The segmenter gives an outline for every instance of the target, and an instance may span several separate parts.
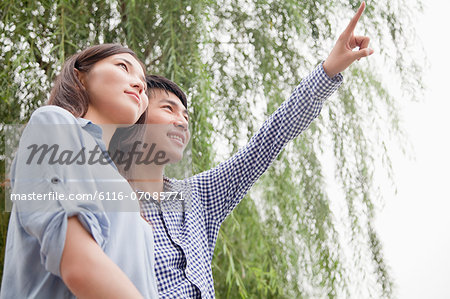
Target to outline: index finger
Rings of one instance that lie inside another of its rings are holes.
[[[365,2],[363,1],[360,6],[358,10],[354,16],[351,20],[344,32],[346,34],[351,34],[354,30],[358,21],[359,21],[360,17],[362,14],[365,8]]]

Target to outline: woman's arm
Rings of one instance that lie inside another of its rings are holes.
[[[143,298],[128,277],[103,251],[110,237],[111,229],[111,222],[101,201],[96,200],[82,201],[60,199],[62,200],[24,201],[15,202],[19,224],[30,237],[38,242],[40,259],[32,261],[37,264],[41,263],[45,270],[54,275],[60,277],[70,291],[80,298]],[[63,151],[77,153],[83,148],[89,146],[83,136],[82,129],[73,115],[59,107],[46,106],[40,108],[33,113],[21,139],[13,170],[13,193],[26,194],[34,193],[44,195],[52,193],[62,195],[67,199],[76,194],[94,194],[96,186],[87,182],[97,179],[91,169],[95,166],[73,163],[67,164],[51,163],[52,151],[45,154],[30,154],[32,145],[52,147],[56,143],[60,152]],[[85,184],[78,183],[81,180],[86,180]],[[29,267],[39,267],[31,263]],[[123,252],[124,255],[133,253]]]
[[[61,276],[64,282],[74,295],[80,298],[143,298],[131,281],[122,271],[103,251],[90,234],[84,228],[76,216],[68,218],[66,238],[61,260],[60,269]],[[131,254],[125,252],[123,254]]]

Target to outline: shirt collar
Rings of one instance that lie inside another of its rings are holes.
[[[100,148],[104,153],[112,166],[117,170],[117,167],[112,160],[102,139],[102,128],[91,121],[80,117],[81,118],[77,118],[78,123],[80,124],[82,128],[88,132],[91,136],[93,136]]]
[[[102,137],[102,131],[101,127],[95,124],[91,121],[80,117],[81,118],[77,118],[79,124],[89,133],[95,138],[97,139],[101,139]]]

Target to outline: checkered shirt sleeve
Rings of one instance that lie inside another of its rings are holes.
[[[211,227],[219,225],[236,206],[259,177],[263,174],[287,143],[305,130],[320,113],[323,103],[340,85],[343,79],[341,73],[332,78],[328,77],[320,63],[297,87],[289,98],[267,119],[259,130],[251,139],[247,145],[241,149],[228,160],[211,169],[196,176],[194,182],[200,193]]]

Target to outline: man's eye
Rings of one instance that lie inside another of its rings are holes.
[[[167,108],[171,111],[173,111],[172,107],[168,105],[164,106],[163,107],[163,108]]]

